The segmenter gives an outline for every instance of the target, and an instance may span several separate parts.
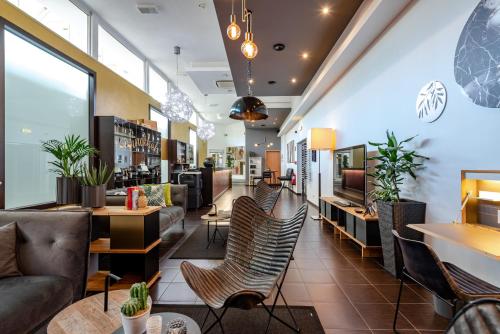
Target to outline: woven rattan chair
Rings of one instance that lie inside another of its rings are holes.
[[[186,261],[181,264],[181,271],[187,283],[197,295],[208,307],[208,311],[202,326],[203,328],[210,313],[214,315],[216,319],[204,333],[208,332],[218,323],[224,333],[222,320],[229,307],[249,310],[260,304],[269,314],[266,332],[268,332],[270,323],[273,318],[295,331],[299,332],[298,326],[288,306],[281,290],[282,286],[293,252],[307,213],[307,204],[302,205],[291,219],[278,219],[270,216],[263,212],[252,198],[243,196],[235,201],[232,214],[225,258],[223,264],[211,269],[200,268]],[[280,294],[295,325],[293,326],[273,314]],[[264,304],[264,300],[272,295],[273,288],[277,286],[277,293],[270,308]],[[216,314],[215,309],[223,309],[220,316]]]
[[[272,214],[275,206],[283,189],[284,185],[282,184],[278,190],[277,190],[270,186],[264,181],[259,181],[256,187],[256,191],[254,197],[254,199],[258,206],[268,214]]]
[[[397,302],[393,325],[395,331],[404,280],[412,281],[416,283],[451,306],[455,315],[459,301],[470,301],[482,298],[500,298],[500,289],[472,275],[452,264],[445,262],[441,262],[431,247],[424,243],[419,241],[403,238],[393,229],[393,234],[397,242],[398,248],[401,253],[403,261],[403,267],[400,279],[400,287]]]
[[[485,299],[479,299],[464,306],[456,315],[449,324],[446,334],[470,334],[474,333],[489,334],[496,334],[500,333],[500,299],[493,299],[487,298]]]

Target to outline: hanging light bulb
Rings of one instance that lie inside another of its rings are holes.
[[[256,57],[258,53],[258,49],[257,45],[253,42],[252,21],[252,12],[249,10],[247,10],[246,17],[247,26],[247,30],[245,34],[245,39],[241,46],[241,51],[246,58],[251,60],[255,58]]]
[[[234,13],[234,0],[232,2],[232,9],[230,17],[230,23],[228,27],[227,28],[227,36],[232,40],[238,40],[241,34],[241,29],[236,22],[236,16]]]

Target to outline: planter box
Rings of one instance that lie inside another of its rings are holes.
[[[395,241],[392,232],[394,228],[402,237],[421,241],[423,237],[421,233],[408,228],[407,224],[421,224],[425,223],[426,203],[401,199],[396,203],[377,201],[377,208],[379,220],[380,237],[381,239],[385,269],[395,276],[398,276],[402,268],[402,260],[399,254],[396,250]]]
[[[57,177],[56,182],[57,189],[56,196],[56,201],[58,205],[77,204],[81,203],[81,186],[78,179],[76,178],[61,177]]]
[[[105,185],[95,186],[82,186],[82,207],[88,207],[93,208],[104,207],[106,204],[106,183]]]

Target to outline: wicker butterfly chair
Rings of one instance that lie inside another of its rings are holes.
[[[249,310],[261,304],[269,314],[266,333],[269,329],[270,321],[274,318],[296,332],[300,331],[281,291],[284,279],[298,238],[307,213],[307,204],[302,205],[291,219],[278,219],[270,216],[263,212],[252,198],[243,196],[235,201],[232,214],[225,258],[223,264],[211,269],[200,268],[186,261],[181,264],[181,271],[187,283],[197,295],[208,307],[208,311],[202,326],[203,328],[210,312],[217,318],[204,333],[208,332],[218,323],[224,333],[221,320],[229,307]],[[273,314],[279,294],[281,295],[295,326],[293,326]],[[270,308],[264,304],[264,300],[272,295],[273,288],[277,286],[277,293]],[[224,308],[220,316],[213,310]]]
[[[486,298],[484,299],[479,299],[471,302],[464,306],[455,316],[450,323],[446,332],[446,334],[472,333],[491,334],[496,334],[500,332],[500,299]]]
[[[254,199],[258,206],[268,214],[272,214],[275,206],[278,200],[284,185],[282,184],[279,189],[280,190],[276,190],[265,182],[261,181],[257,184]]]

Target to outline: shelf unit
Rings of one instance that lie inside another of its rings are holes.
[[[99,158],[115,171],[114,176],[108,184],[108,189],[119,188],[149,183],[161,183],[161,133],[144,126],[113,116],[95,116],[95,131],[96,145],[99,152]],[[148,170],[141,170],[140,165],[145,165]]]
[[[356,212],[359,208],[341,206],[335,203],[336,197],[322,197],[320,201],[320,214],[322,221],[331,224],[334,228],[334,238],[338,235],[340,240],[349,239],[361,247],[362,257],[380,257],[382,252],[378,222],[378,216],[365,215],[361,213]]]
[[[168,150],[168,154],[169,170],[171,174],[175,170],[177,166],[181,165],[187,169],[190,165],[194,164],[194,150],[193,145],[177,140],[167,140]]]
[[[262,176],[262,157],[249,157],[249,185],[253,185],[253,177],[256,176]]]

